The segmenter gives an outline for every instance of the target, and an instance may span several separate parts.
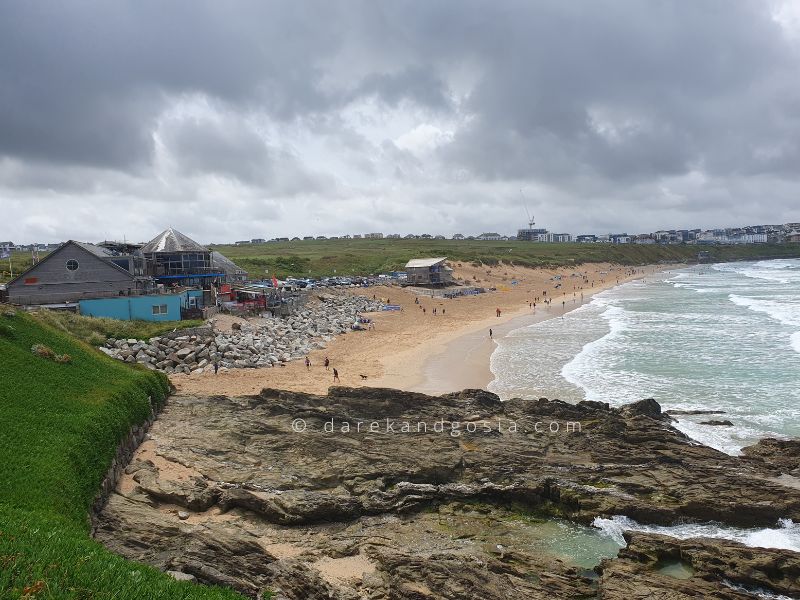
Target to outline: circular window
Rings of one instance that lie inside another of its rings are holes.
[[[66,262],[66,266],[67,270],[71,271],[75,271],[79,268],[79,264],[77,260],[73,259],[71,259]]]

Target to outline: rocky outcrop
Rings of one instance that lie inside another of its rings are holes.
[[[331,388],[327,397],[268,389],[247,398],[174,396],[152,428],[147,442],[156,448],[153,459],[136,458],[98,520],[95,535],[114,551],[168,570],[188,573],[201,582],[226,584],[253,596],[262,588],[277,590],[279,598],[389,599],[701,597],[740,597],[732,586],[755,586],[782,593],[792,587],[773,573],[774,564],[793,573],[797,554],[703,541],[646,542],[657,537],[637,534],[621,558],[604,563],[599,574],[540,549],[542,519],[558,518],[589,525],[596,516],[625,515],[644,523],[669,525],[684,520],[713,521],[744,527],[774,526],[779,518],[800,520],[800,492],[775,476],[777,467],[765,468],[766,449],[740,459],[700,445],[672,427],[656,401],[648,400],[617,409],[593,401],[573,405],[555,400],[501,402],[494,394],[474,389],[439,397],[373,388]],[[676,556],[695,573],[683,584],[664,565]],[[634,592],[640,583],[651,595]]]
[[[286,318],[265,316],[256,324],[237,325],[230,333],[214,332],[210,327],[175,332],[147,340],[127,339],[110,339],[99,349],[111,357],[131,363],[139,363],[151,369],[171,373],[192,373],[213,371],[215,362],[220,369],[270,367],[303,357],[312,350],[322,348],[337,335],[348,332],[360,313],[382,311],[383,304],[362,296],[324,294],[319,297],[320,302]]]
[[[658,598],[683,599],[698,598],[752,600],[757,592],[794,597],[800,596],[800,554],[781,550],[748,547],[739,543],[725,540],[701,538],[681,540],[661,535],[626,532],[625,537],[628,546],[620,550],[617,559],[603,561],[598,570],[602,575],[600,582],[601,597],[620,598]]]
[[[760,467],[778,474],[786,474],[800,477],[800,440],[786,440],[771,438],[761,439],[757,444],[743,449],[743,456]]]

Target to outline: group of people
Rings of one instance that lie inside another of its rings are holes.
[[[326,355],[323,363],[326,371],[330,371],[332,369],[333,378],[333,382],[340,382],[338,370],[334,367],[331,367],[330,359]],[[312,364],[309,357],[307,355],[305,358],[305,363],[306,369],[310,371]]]
[[[446,308],[441,308],[441,313],[439,313],[439,309],[437,307],[433,307],[432,310],[432,314],[435,315],[442,314],[440,315],[445,315],[446,313]],[[422,310],[423,314],[427,314],[427,309],[423,306],[421,304],[418,297],[416,298],[415,299],[415,304],[419,305],[419,308]]]

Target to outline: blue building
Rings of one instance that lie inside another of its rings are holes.
[[[202,307],[202,290],[191,290],[180,294],[165,294],[107,298],[88,299],[79,301],[80,314],[95,317],[102,317],[123,320],[168,321],[176,321],[181,320],[181,308]]]

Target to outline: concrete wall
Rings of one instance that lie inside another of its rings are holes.
[[[102,317],[122,320],[175,321],[181,320],[181,307],[182,295],[152,295],[150,296],[137,296],[113,298],[87,299],[79,301],[80,313],[87,316]],[[153,314],[153,306],[166,306],[166,313]]]
[[[74,244],[66,244],[54,252],[18,279],[8,284],[9,302],[17,304],[50,304],[77,301],[81,299],[102,296],[117,296],[128,293],[129,289],[135,292],[135,282],[129,274],[109,264],[102,259]],[[66,268],[67,260],[78,260],[78,270],[71,271]]]

